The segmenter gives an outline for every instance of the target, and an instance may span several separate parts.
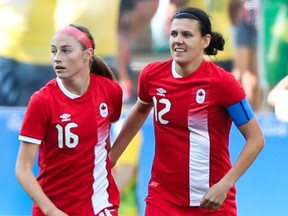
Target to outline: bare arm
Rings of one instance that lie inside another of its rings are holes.
[[[120,192],[120,194],[123,194],[127,186],[131,180],[135,176],[137,167],[135,165],[129,164],[119,164],[121,165],[116,165],[116,166],[113,171],[113,176]]]
[[[38,145],[25,142],[21,142],[18,156],[16,164],[16,177],[19,182],[23,188],[33,201],[38,205],[45,215],[54,216],[68,216],[65,213],[56,208],[56,207],[51,201],[45,194],[36,179],[32,171],[38,148]]]
[[[235,163],[226,175],[216,184],[212,186],[204,196],[201,203],[201,207],[214,209],[218,209],[223,203],[226,197],[229,190],[245,172],[249,168],[256,158],[261,151],[264,145],[264,139],[263,134],[255,117],[247,123],[239,127],[240,131],[245,138],[246,139],[246,143],[241,152]]]
[[[119,158],[133,138],[140,129],[145,121],[151,110],[152,106],[153,105],[147,105],[142,103],[138,100],[129,113],[122,127],[120,132],[115,141],[112,148],[111,149],[109,155],[111,162],[112,167],[114,166]]]
[[[244,1],[242,0],[230,0],[229,5],[229,10],[228,8],[229,15],[232,25],[238,25],[242,18],[242,14],[241,12],[243,11],[241,11]]]
[[[231,188],[236,182],[252,164],[264,146],[264,137],[261,130],[259,125],[255,117],[252,119],[247,123],[239,127],[239,129],[242,134],[245,138],[246,139],[246,143],[241,152],[237,160],[229,172],[224,176],[223,181],[227,182],[230,187]]]

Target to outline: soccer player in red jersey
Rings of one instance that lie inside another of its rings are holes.
[[[233,216],[237,215],[237,211],[235,199],[235,183],[251,165],[264,146],[264,138],[258,123],[248,102],[242,87],[233,75],[211,62],[206,61],[204,55],[216,55],[218,50],[223,50],[225,41],[220,33],[213,32],[208,15],[203,11],[197,8],[184,8],[176,13],[172,19],[170,34],[170,50],[172,59],[162,62],[155,62],[148,65],[142,70],[139,77],[138,100],[131,110],[115,143],[111,149],[109,155],[113,166],[132,138],[143,124],[153,107],[154,115],[155,153],[152,169],[152,173],[148,188],[148,195],[146,199],[146,216],[196,216],[210,215]],[[229,136],[232,120],[243,135],[246,141],[242,151],[234,165],[230,162],[229,153]]]
[[[44,87],[32,95],[25,115],[19,137],[21,144],[16,165],[16,176],[21,185],[34,202],[33,209],[33,215],[79,215],[92,216],[118,215],[119,198],[119,192],[112,176],[110,162],[107,156],[110,145],[110,128],[112,123],[118,120],[121,114],[122,102],[122,91],[119,85],[115,81],[113,74],[105,62],[94,55],[95,43],[88,29],[79,25],[69,25],[55,33],[52,39],[51,47],[53,67],[58,78],[52,80]],[[32,170],[38,150],[39,154],[38,163],[41,170],[36,180]]]

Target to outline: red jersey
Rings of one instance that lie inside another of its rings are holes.
[[[138,93],[139,99],[144,103],[154,103],[155,155],[152,168],[152,175],[149,184],[149,194],[160,196],[164,199],[177,205],[184,206],[199,206],[201,199],[207,191],[209,187],[218,182],[228,171],[232,166],[230,159],[228,146],[229,136],[232,121],[226,109],[226,107],[236,103],[245,98],[245,94],[241,85],[234,77],[234,76],[211,62],[203,61],[197,70],[188,76],[182,77],[177,74],[175,68],[175,63],[171,60],[163,62],[157,62],[150,64],[143,69],[140,75]],[[233,206],[235,203],[235,189],[234,187],[228,192],[228,197],[234,199]]]
[[[122,91],[119,85],[115,82],[102,76],[91,74],[90,84],[86,93],[80,97],[69,92],[64,86],[59,78],[53,80],[40,90],[32,95],[23,121],[23,125],[19,136],[19,140],[40,145],[38,163],[40,168],[40,172],[37,179],[45,193],[59,209],[70,215],[95,215],[103,209],[113,205],[119,206],[119,192],[111,174],[111,169],[109,160],[107,156],[107,152],[110,145],[110,130],[111,122],[117,121],[120,117],[122,106]],[[33,215],[43,215],[42,211],[34,204]]]

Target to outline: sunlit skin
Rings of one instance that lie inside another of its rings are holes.
[[[176,63],[176,69],[177,73],[183,76],[188,75],[194,72],[199,66],[203,60],[203,53],[205,48],[209,45],[211,38],[209,34],[202,36],[200,30],[200,25],[198,21],[191,19],[182,18],[180,19],[174,19],[171,24],[170,41],[169,39],[171,56]]]
[[[61,78],[63,83],[68,90],[77,95],[81,95],[87,91],[89,85],[90,79],[89,75],[90,71],[90,60],[93,55],[93,49],[88,49],[83,52],[80,42],[74,37],[64,33],[56,33],[52,39],[51,46],[51,51],[52,55],[51,58],[53,67],[57,76],[57,77]]]

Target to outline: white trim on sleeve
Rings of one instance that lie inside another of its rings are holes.
[[[21,142],[22,141],[34,144],[40,145],[42,141],[38,139],[33,138],[25,136],[19,135],[18,138]]]

